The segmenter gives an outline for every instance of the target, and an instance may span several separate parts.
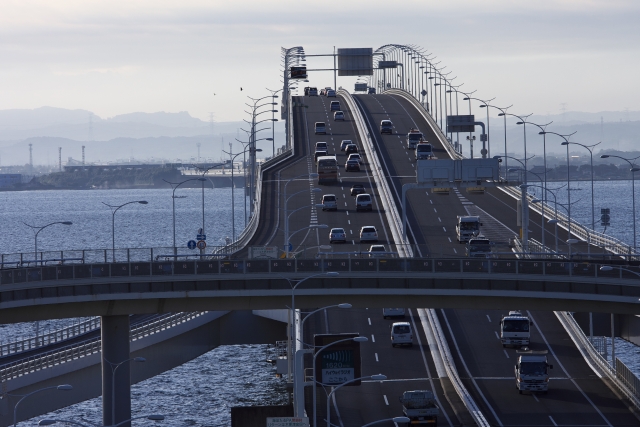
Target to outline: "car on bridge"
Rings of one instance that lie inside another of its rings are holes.
[[[406,322],[394,322],[391,327],[391,337],[392,347],[396,347],[398,345],[407,345],[411,347],[413,343],[412,334],[412,329],[410,323]]]
[[[334,121],[344,121],[345,119],[344,112],[342,111],[336,111],[334,114]]]
[[[326,136],[326,126],[324,122],[315,122],[314,129],[315,130],[315,134],[325,134]]]
[[[336,93],[335,90],[331,89],[328,89],[326,92],[326,96],[329,97],[336,97]]]
[[[362,210],[367,211],[371,211],[372,209],[372,198],[370,194],[364,193],[356,196],[356,211],[360,211]]]
[[[313,87],[309,87],[308,92],[308,96],[318,96],[318,92],[317,88]]]
[[[371,242],[369,241],[377,242],[378,240],[378,236],[377,229],[373,226],[363,226],[360,231],[360,241],[363,242]]]
[[[341,151],[345,151],[346,146],[353,143],[352,140],[342,140],[341,143],[340,147]]]
[[[360,155],[361,154],[356,153],[353,153],[349,154],[348,160],[357,160],[362,166],[363,162],[363,161]],[[346,147],[345,150],[346,152]]]
[[[336,195],[332,194],[324,194],[322,198],[322,209],[323,211],[328,210],[337,210],[337,199]]]
[[[330,111],[339,111],[341,110],[340,103],[339,101],[331,101],[330,106]]]
[[[364,185],[360,184],[353,184],[350,190],[351,197],[352,196],[356,196],[359,194],[367,193],[366,192]]]
[[[387,256],[386,252],[386,247],[383,245],[371,245],[368,252],[369,252],[369,257],[372,258],[380,258],[385,257]]]
[[[346,233],[344,229],[342,228],[333,228],[330,230],[329,239],[329,243],[331,244],[335,242],[339,242],[346,243]]]
[[[356,144],[348,144],[345,148],[345,153],[348,154],[354,153],[358,153],[358,148]]]
[[[327,151],[325,150],[316,150],[314,154],[314,161],[317,163],[319,157],[323,157],[328,155]]]
[[[353,159],[355,160],[347,160],[345,163],[345,171],[348,172],[353,171],[358,172],[362,169],[360,169],[360,164],[357,160]]]
[[[328,151],[328,147],[327,142],[316,142],[316,151],[320,150],[321,151]]]
[[[383,134],[393,134],[393,125],[391,121],[389,120],[382,120],[380,124],[380,133]]]

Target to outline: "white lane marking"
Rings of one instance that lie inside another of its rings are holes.
[[[435,208],[434,207],[434,212],[437,213],[437,209]]]
[[[344,191],[344,187],[341,187],[342,191]]]
[[[454,247],[453,249],[454,253],[458,254],[457,253],[457,251]]]
[[[349,215],[349,213],[350,212],[346,211],[346,214]]]
[[[433,201],[431,200],[429,200],[432,205],[433,203]]]
[[[439,222],[442,222],[440,217],[438,217]]]
[[[443,231],[446,232],[446,229],[443,225]]]
[[[348,224],[350,225],[350,220],[348,220]]]
[[[561,369],[587,401],[589,402],[607,424],[609,427],[613,427],[613,426],[600,410],[587,395],[578,385],[573,378],[572,379],[564,366],[556,355],[554,350],[549,344],[545,336],[539,327],[529,310],[526,311],[532,321],[534,322],[534,326],[538,331],[545,344]]]
[[[347,205],[347,202],[344,203],[346,208]]]
[[[386,395],[383,395],[385,403],[388,407],[389,403]]]
[[[353,232],[350,228],[350,234],[353,234]]]
[[[558,425],[554,420],[550,414],[549,417],[553,425],[557,427]]]
[[[450,243],[452,242],[451,238],[449,237],[448,239]]]
[[[537,402],[539,402],[539,400],[536,395],[536,393],[532,393],[532,395]]]
[[[448,331],[451,338],[453,342],[461,362],[466,372],[468,377],[470,377],[477,391],[480,395],[486,406],[488,407],[497,423],[501,427],[505,427],[497,415],[495,411],[486,398],[482,392],[474,378],[473,378],[461,353],[458,345],[447,317],[445,311],[441,308],[441,312],[447,326]]]
[[[500,340],[500,336],[498,335],[497,331],[494,331],[495,334],[497,339]]]
[[[375,358],[376,362],[379,362],[378,353],[375,353]]]
[[[373,334],[371,335],[372,341],[374,344],[375,342],[375,338]]]
[[[509,358],[510,358],[506,350],[507,349],[503,349],[504,352],[506,357]]]
[[[372,325],[371,320],[372,319],[368,318],[368,323],[370,327]]]
[[[487,314],[486,316],[489,322],[491,322],[491,319],[489,315]]]

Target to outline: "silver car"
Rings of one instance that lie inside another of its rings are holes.
[[[330,244],[334,243],[335,242],[339,242],[346,243],[346,233],[344,229],[342,228],[332,228],[330,231],[329,240]]]

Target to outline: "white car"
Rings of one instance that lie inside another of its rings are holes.
[[[410,323],[406,322],[394,322],[391,327],[391,339],[392,347],[396,347],[398,345],[407,345],[411,347],[413,343],[412,330]]]
[[[340,111],[336,111],[334,114],[334,120],[337,121],[345,121],[344,112]]]
[[[328,210],[337,210],[337,199],[335,195],[333,194],[324,194],[322,198],[322,209],[323,211]]]
[[[346,160],[358,160],[358,161],[362,166],[363,162],[362,159],[360,155],[361,154],[355,153],[350,153],[348,159]],[[346,151],[346,146],[345,149]]]
[[[372,209],[372,200],[371,195],[366,193],[361,193],[363,194],[358,194],[356,197],[356,211],[364,210],[367,211],[371,211]]]
[[[387,256],[386,252],[386,247],[383,245],[371,245],[368,252],[369,252],[369,257],[374,257],[379,258]]]
[[[378,240],[378,235],[375,226],[363,226],[360,231],[360,241],[363,242],[368,241],[372,241],[377,242]]]
[[[335,242],[341,242],[346,243],[346,233],[344,229],[342,228],[332,228],[330,231],[329,240],[330,244],[334,243]]]

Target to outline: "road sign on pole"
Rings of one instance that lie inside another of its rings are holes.
[[[267,427],[309,427],[309,417],[267,417],[266,422]]]
[[[192,240],[189,240],[187,244],[188,249],[190,249],[192,250],[196,248],[196,241]]]
[[[203,250],[206,248],[206,242],[203,240],[199,240],[196,244],[198,249]]]

